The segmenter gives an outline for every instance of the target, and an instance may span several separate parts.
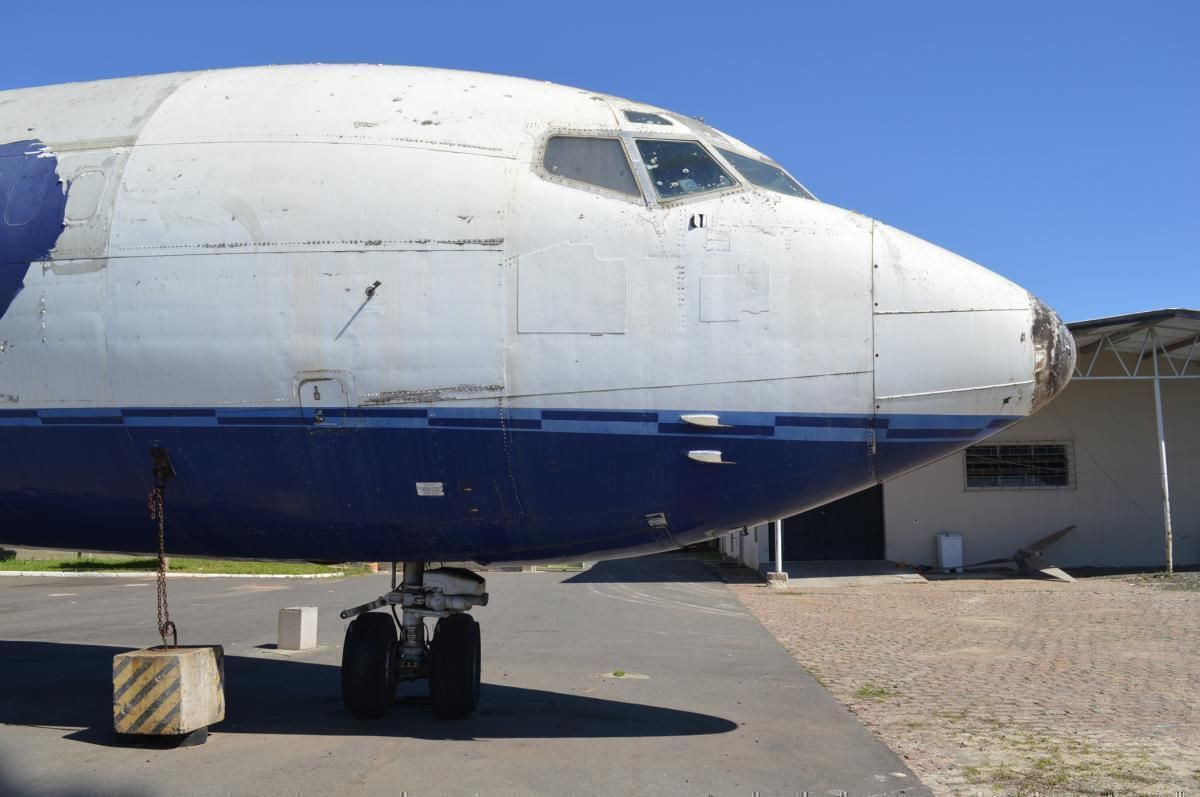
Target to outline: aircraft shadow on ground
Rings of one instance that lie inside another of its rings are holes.
[[[480,712],[462,721],[439,721],[434,718],[422,682],[402,685],[395,708],[381,720],[356,720],[342,707],[338,666],[255,656],[226,656],[226,719],[211,729],[216,733],[304,734],[390,736],[437,740],[528,738],[588,738],[682,736],[724,733],[736,729],[736,723],[712,715],[565,693],[483,683]],[[111,687],[112,657],[127,648],[42,642],[0,640],[0,679],[10,687],[0,698],[0,724],[83,728],[66,738],[101,745],[117,744],[112,730]]]
[[[574,584],[583,583],[714,582],[720,583],[719,579],[698,558],[686,553],[664,553],[646,556],[597,562],[589,568],[565,579],[563,583]]]

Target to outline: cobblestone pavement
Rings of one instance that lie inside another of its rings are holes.
[[[903,758],[937,794],[1031,794],[1035,793],[1200,794],[1200,591],[1162,589],[1146,581],[1107,577],[1082,580],[1074,584],[1013,578],[950,580],[781,592],[759,585],[728,585],[799,661]]]

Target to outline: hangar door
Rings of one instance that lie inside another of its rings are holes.
[[[885,558],[885,551],[882,485],[877,485],[828,504],[785,519],[783,529],[783,552],[785,560],[794,561],[817,560],[879,560]]]

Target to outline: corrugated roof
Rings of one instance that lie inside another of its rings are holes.
[[[1157,310],[1067,323],[1075,339],[1077,348],[1081,354],[1089,350],[1106,337],[1109,345],[1121,351],[1136,353],[1141,352],[1146,339],[1145,330],[1153,327],[1159,345],[1168,352],[1190,345],[1200,331],[1200,310],[1181,308],[1168,308]]]

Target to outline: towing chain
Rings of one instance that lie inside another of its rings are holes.
[[[178,635],[176,626],[170,618],[167,597],[167,572],[168,566],[165,550],[165,520],[164,485],[155,485],[149,495],[148,506],[151,519],[157,521],[158,531],[157,603],[157,617],[158,631],[164,647],[178,647]],[[172,640],[168,646],[168,634]]]

